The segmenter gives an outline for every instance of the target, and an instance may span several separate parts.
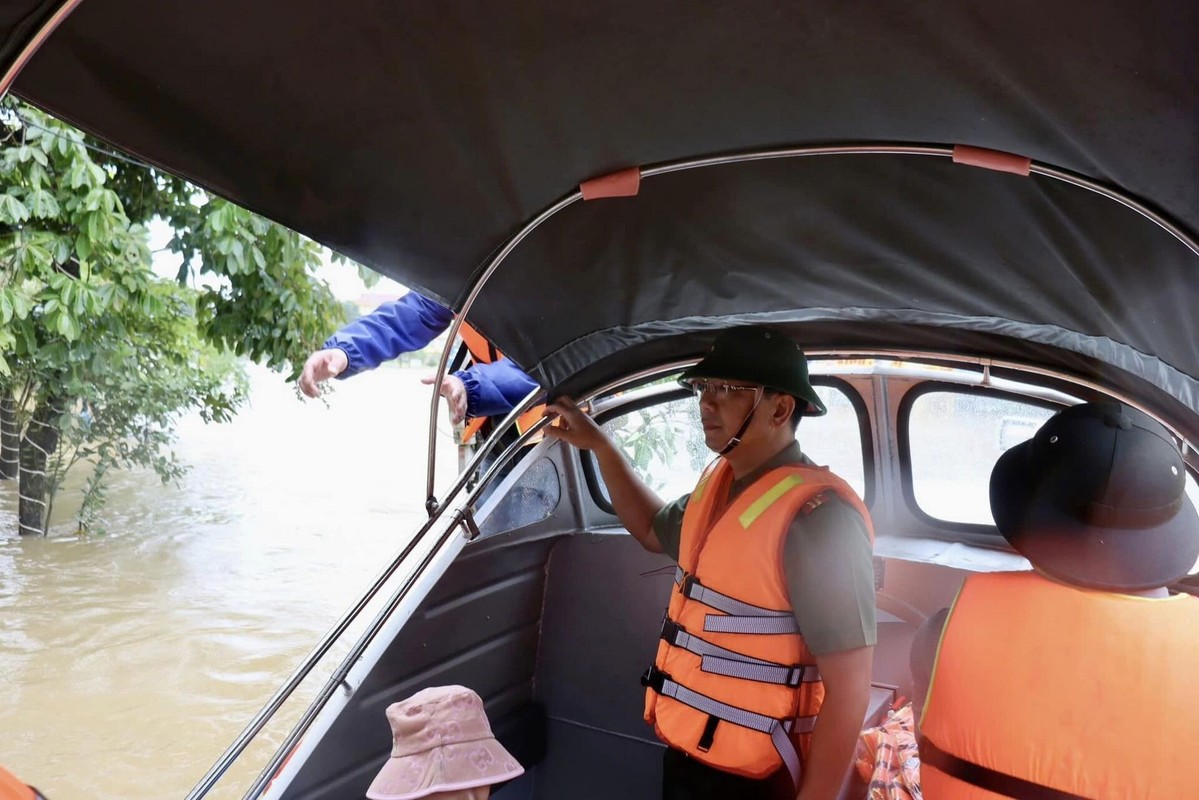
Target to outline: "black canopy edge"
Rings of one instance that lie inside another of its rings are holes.
[[[887,349],[1003,360],[1108,386],[1158,415],[1191,442],[1199,442],[1199,382],[1162,361],[1109,338],[1080,334],[1057,326],[1017,322],[991,317],[970,317],[912,309],[816,308],[787,311],[662,321],[612,328],[587,335],[556,350],[529,371],[553,396],[591,391],[612,374],[647,368],[653,364],[700,356],[718,331],[737,324],[767,324],[785,329],[810,350],[877,351]],[[879,348],[880,340],[892,343],[889,348]]]

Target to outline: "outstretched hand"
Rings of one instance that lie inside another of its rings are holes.
[[[453,375],[447,375],[443,380],[439,389],[439,394],[447,400],[447,412],[452,425],[458,425],[464,421],[468,410],[468,395],[463,381]],[[420,380],[424,385],[432,385],[436,380],[435,376],[426,376]]]
[[[348,358],[345,352],[339,348],[330,348],[317,351],[310,355],[304,365],[299,380],[299,386],[304,395],[315,399],[319,394],[318,384],[338,375],[348,367]]]
[[[543,429],[548,436],[561,440],[582,450],[594,450],[610,443],[608,436],[595,422],[592,418],[577,406],[569,396],[562,396],[547,406],[542,416],[557,417],[555,421]]]

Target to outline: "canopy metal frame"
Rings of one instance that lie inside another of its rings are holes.
[[[564,196],[531,219],[504,244],[472,281],[449,329],[447,340],[440,357],[430,405],[426,491],[426,510],[432,516],[440,506],[434,490],[437,442],[436,425],[441,386],[461,326],[490,277],[522,241],[551,217],[584,198],[581,187]],[[863,144],[846,143],[828,145],[752,150],[731,154],[672,161],[638,169],[641,179],[701,168],[769,160],[826,156],[873,155],[954,158],[956,147],[943,145],[917,145],[898,143]],[[1120,187],[1110,186],[1077,173],[1029,159],[1028,176],[1037,175],[1082,188],[1118,203],[1154,223],[1199,256],[1199,240],[1181,226]],[[995,153],[1001,157],[1020,158],[1011,154]]]

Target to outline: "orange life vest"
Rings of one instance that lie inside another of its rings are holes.
[[[922,790],[928,800],[991,798],[1084,798],[1108,800],[1196,797],[1197,791],[1188,760],[1199,748],[1199,683],[1194,676],[1199,659],[1199,599],[1186,595],[1153,599],[1078,589],[1029,572],[972,575],[966,580],[945,624],[921,725]]]
[[[0,767],[0,800],[42,800],[40,793],[28,786],[2,767]]]
[[[464,322],[459,329],[459,337],[476,363],[488,364],[503,358],[503,354],[488,340],[468,323]],[[520,415],[516,422],[517,431],[522,434],[542,418],[545,405],[538,405]],[[460,445],[470,444],[483,426],[487,418],[479,417],[467,419],[459,440]]]
[[[785,764],[798,788],[801,766],[824,694],[814,657],[807,649],[792,611],[783,563],[784,540],[794,517],[819,505],[831,492],[854,506],[870,528],[869,514],[853,489],[826,468],[794,465],[774,469],[757,480],[730,504],[726,502],[733,475],[727,462],[719,457],[702,475],[687,504],[683,518],[678,569],[654,666],[646,674],[645,717],[663,742],[723,771],[755,778],[766,777]]]

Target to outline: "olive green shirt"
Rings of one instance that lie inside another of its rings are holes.
[[[873,558],[871,541],[864,521],[854,508],[839,497],[831,497],[814,510],[793,520],[784,545],[784,569],[793,612],[807,645],[815,656],[875,645],[876,627]],[[653,530],[665,553],[678,561],[683,517],[689,494],[661,508],[653,520]],[[790,464],[812,464],[796,443],[781,451],[749,474],[731,484],[729,502],[770,470]]]

